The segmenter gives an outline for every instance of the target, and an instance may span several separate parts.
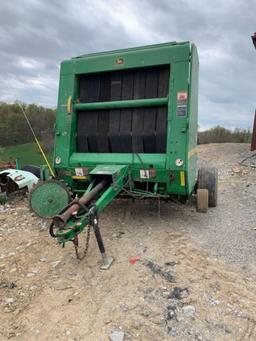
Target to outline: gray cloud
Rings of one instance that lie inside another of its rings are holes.
[[[249,37],[256,29],[255,19],[256,1],[228,0],[224,2],[219,0],[213,2],[180,0],[154,0],[94,1],[80,0],[66,1],[28,0],[22,1],[14,0],[10,2],[1,2],[0,45],[0,100],[12,102],[17,99],[27,102],[35,102],[47,106],[56,106],[57,100],[59,65],[62,60],[86,53],[170,41],[182,41],[189,40],[195,42],[198,48],[200,64],[199,121],[202,128],[218,124],[228,127],[251,127],[256,100],[255,92],[256,84],[256,52]]]

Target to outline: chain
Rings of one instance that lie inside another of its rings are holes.
[[[79,254],[78,245],[78,235],[72,240],[75,248],[76,258],[80,260],[84,259],[86,256],[89,248],[90,236],[91,229],[91,225],[89,224],[88,226],[86,239],[85,248],[82,255]]]

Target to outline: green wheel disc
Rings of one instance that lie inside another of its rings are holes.
[[[65,184],[57,180],[49,180],[40,183],[34,187],[30,194],[30,207],[33,212],[40,217],[45,218],[52,218],[56,215],[60,213],[64,207],[68,205],[71,199],[71,195],[68,189]]]

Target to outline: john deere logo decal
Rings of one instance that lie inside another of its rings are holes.
[[[124,65],[124,58],[122,57],[118,57],[115,61],[115,65],[120,66]]]

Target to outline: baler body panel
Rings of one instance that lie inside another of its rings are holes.
[[[150,183],[149,187],[152,192],[166,196],[175,195],[189,196],[194,188],[196,177],[197,106],[198,88],[198,59],[195,45],[186,43],[172,43],[87,55],[65,61],[61,64],[59,94],[55,133],[54,167],[59,177],[64,179],[77,192],[83,192],[90,181],[94,167],[108,165],[128,165],[129,179],[139,187],[144,188],[145,183]],[[83,169],[83,174],[77,175],[77,169]]]

